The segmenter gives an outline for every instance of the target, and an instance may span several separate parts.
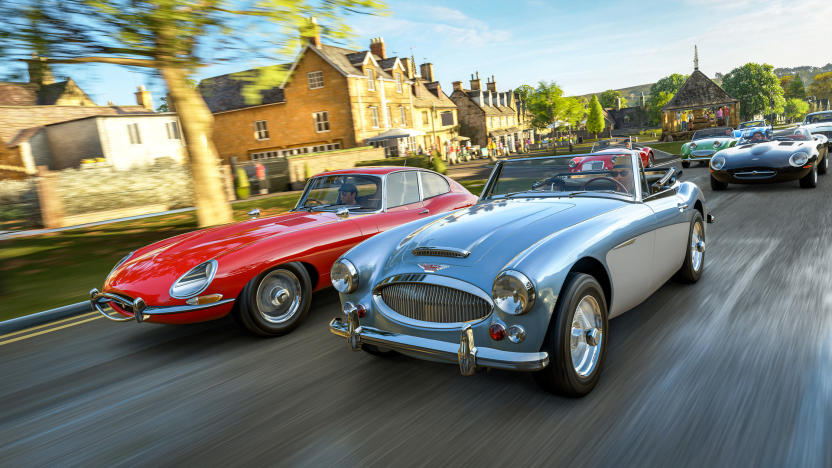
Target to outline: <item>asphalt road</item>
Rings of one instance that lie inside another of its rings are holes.
[[[697,285],[666,284],[645,303],[610,323],[609,350],[600,384],[584,399],[566,399],[544,394],[527,374],[491,371],[461,378],[456,367],[402,357],[384,358],[348,351],[346,343],[328,332],[327,322],[340,311],[334,292],[317,293],[309,319],[290,336],[260,340],[237,330],[227,321],[181,327],[110,323],[98,318],[76,325],[0,345],[0,466],[204,465],[430,466],[562,466],[832,466],[832,209],[832,175],[822,176],[817,190],[799,189],[796,183],[756,187],[732,186],[727,192],[711,193],[705,168],[690,168],[682,176],[703,186],[718,224],[709,225],[705,273]]]

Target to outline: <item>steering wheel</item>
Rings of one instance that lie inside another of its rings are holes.
[[[600,177],[595,177],[583,184],[580,190],[586,190],[587,186],[592,183],[599,180],[605,180],[610,181],[614,183],[621,188],[624,193],[629,193],[629,191],[622,183],[611,177],[602,176]]]

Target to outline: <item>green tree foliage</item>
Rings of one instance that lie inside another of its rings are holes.
[[[797,98],[788,98],[784,107],[784,112],[788,121],[795,121],[802,120],[809,111],[809,104],[804,100]]]
[[[766,64],[748,63],[729,72],[723,79],[723,89],[732,96],[740,100],[740,112],[743,120],[749,120],[759,114],[782,113],[785,103],[784,92],[779,80],[773,71],[773,66]]]
[[[605,123],[603,115],[603,110],[597,97],[593,95],[589,103],[589,110],[586,125],[587,131],[594,133],[597,139],[597,134],[603,131],[605,127]]]
[[[526,84],[517,89],[526,95],[525,101],[527,108],[533,117],[532,124],[536,129],[545,129],[564,121],[569,125],[574,126],[584,118],[584,101],[577,97],[564,97],[562,89],[554,82],[540,81],[536,89]]]
[[[672,99],[687,79],[689,75],[676,74],[672,74],[659,80],[652,85],[648,95],[646,104],[649,121],[653,124],[657,124],[660,122],[662,113],[661,109]]]
[[[610,89],[601,93],[600,97],[598,99],[603,109],[604,108],[617,108],[617,99],[620,98],[621,100],[621,106],[622,108],[627,106],[627,102],[626,98],[622,97],[620,91]]]
[[[188,85],[188,80],[198,68],[207,64],[236,59],[243,55],[258,56],[268,53],[282,60],[288,59],[298,48],[302,40],[298,32],[307,37],[319,30],[324,36],[342,40],[352,33],[344,21],[348,13],[374,13],[384,7],[379,0],[263,0],[248,2],[233,0],[9,0],[0,3],[0,57],[6,61],[28,60],[33,52],[52,64],[105,63],[150,69],[162,77],[168,88],[168,104],[178,113],[190,163],[199,224],[203,226],[232,222],[230,205],[226,202],[217,165],[218,155],[212,142],[213,118],[199,93]],[[252,85],[246,88],[246,96],[257,95],[250,88],[261,89],[279,84],[285,77],[285,68],[270,67],[270,72],[248,77]],[[320,24],[310,21],[310,17],[319,18]]]
[[[803,81],[799,75],[786,75],[781,77],[780,78],[780,85],[784,92],[784,98],[788,99],[793,98],[806,99],[806,92]]]
[[[832,72],[824,72],[814,76],[813,81],[808,88],[808,94],[814,96],[817,98],[823,98],[832,99]]]
[[[533,94],[535,89],[532,86],[524,84],[514,90],[514,94],[519,96],[523,101],[527,101],[532,94]]]

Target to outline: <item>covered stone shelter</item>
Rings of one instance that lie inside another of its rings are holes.
[[[731,96],[696,67],[693,72],[670,101],[662,109],[662,141],[676,141],[690,139],[694,131],[703,128],[722,126],[728,126],[736,128],[740,121],[740,105],[739,100]]]

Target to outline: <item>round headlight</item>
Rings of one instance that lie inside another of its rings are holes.
[[[726,160],[724,156],[719,155],[714,157],[711,160],[711,168],[715,170],[720,170],[724,167]]]
[[[171,297],[179,299],[185,299],[196,295],[204,291],[208,286],[212,280],[217,270],[217,260],[210,260],[195,267],[178,279],[171,287],[169,292]]]
[[[716,149],[720,147],[721,146],[720,142],[716,141],[713,144],[713,148]]]
[[[809,154],[801,151],[802,152],[797,152],[792,154],[789,159],[789,164],[794,167],[800,167],[804,165],[808,162],[809,158]]]
[[[330,274],[333,287],[340,293],[350,293],[355,291],[358,287],[359,277],[357,269],[355,267],[349,260],[342,258],[335,262],[332,267]]]
[[[697,144],[692,142],[690,144],[690,149],[692,149],[692,150],[697,148]]]
[[[492,297],[496,306],[505,313],[515,315],[522,314],[530,310],[534,303],[535,299],[535,290],[531,281],[524,275],[517,271],[511,270],[507,270],[500,273],[494,281],[492,288]]]

